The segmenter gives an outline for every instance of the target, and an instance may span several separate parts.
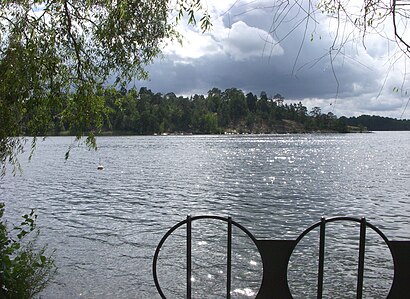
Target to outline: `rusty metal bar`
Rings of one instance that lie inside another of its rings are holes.
[[[364,270],[365,250],[366,227],[366,219],[363,217],[360,222],[360,231],[359,252],[359,258],[358,271],[357,290],[357,294],[356,299],[361,299],[363,294],[363,286]]]
[[[324,263],[325,243],[325,222],[326,224],[325,216],[321,218],[320,228],[320,232],[319,251],[319,258],[318,275],[317,296],[318,299],[322,298],[323,291],[323,287],[324,267]]]

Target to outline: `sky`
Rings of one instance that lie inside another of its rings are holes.
[[[363,42],[362,33],[353,31],[349,25],[342,24],[339,31],[335,20],[319,12],[308,23],[303,19],[306,15],[299,6],[276,6],[281,0],[209,0],[201,2],[210,14],[213,26],[211,30],[205,33],[198,28],[182,22],[177,28],[183,36],[181,46],[178,42],[170,43],[164,48],[163,55],[146,68],[150,75],[149,80],[134,82],[135,86],[145,86],[156,92],[166,93],[173,92],[178,95],[189,96],[196,94],[205,94],[214,87],[224,90],[228,88],[238,88],[246,93],[251,92],[259,96],[263,90],[271,97],[278,93],[285,97],[285,103],[302,102],[309,110],[316,106],[320,106],[324,113],[331,112],[339,116],[358,116],[364,114],[410,119],[410,79],[405,76],[406,70],[410,70],[410,59],[401,57],[395,43],[386,39],[393,38],[391,18],[387,18],[385,22],[379,26],[379,32],[369,32]],[[410,37],[410,32],[402,25],[399,29],[405,38]],[[304,10],[308,10],[308,1],[300,0]],[[329,50],[335,40],[335,49],[330,56]],[[352,39],[341,47],[339,43]],[[351,12],[359,9],[350,5]]]

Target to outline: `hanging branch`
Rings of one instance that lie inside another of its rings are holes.
[[[80,53],[80,48],[75,37],[74,36],[72,32],[72,22],[71,15],[69,10],[67,1],[64,1],[64,11],[67,22],[67,32],[69,36],[72,41],[74,48],[77,61],[77,67],[76,65],[77,72],[77,76],[79,80],[83,80],[82,67],[82,65]]]
[[[397,2],[398,1],[394,0],[392,2],[391,12],[392,10],[392,15],[394,30],[394,34],[397,39],[404,45],[406,49],[402,51],[409,57],[410,57],[410,44],[405,41],[402,36],[398,33],[396,15],[396,6],[398,5],[407,6],[405,5],[410,5],[410,3],[397,4]],[[406,15],[403,17],[407,17]]]

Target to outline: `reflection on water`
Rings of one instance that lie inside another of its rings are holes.
[[[343,294],[343,297],[354,298],[356,294],[358,271],[359,249],[360,224],[351,222],[338,223],[328,223],[326,227],[325,250],[324,279],[323,284],[324,288],[323,293],[324,298],[341,297],[336,294]],[[315,298],[317,290],[319,243],[319,227],[307,234],[296,247],[290,259],[288,274],[290,290],[294,298]],[[381,237],[371,229],[367,227],[366,234],[363,298],[386,298],[392,285],[393,277],[393,260],[387,245]]]
[[[0,183],[0,200],[5,201],[7,217],[13,218],[26,212],[31,207],[37,208],[43,241],[56,249],[59,276],[44,294],[44,298],[157,298],[152,276],[152,258],[156,245],[167,230],[188,215],[213,214],[232,217],[259,238],[277,239],[296,238],[304,229],[324,216],[346,215],[366,218],[384,232],[388,238],[397,240],[410,239],[410,209],[409,170],[410,133],[406,132],[372,134],[239,136],[188,136],[106,137],[98,139],[99,149],[96,153],[82,147],[74,148],[68,161],[64,162],[64,154],[72,139],[68,137],[49,138],[40,144],[31,163],[23,163],[24,173],[22,177],[7,175]],[[224,265],[226,235],[217,232],[224,229],[205,222],[203,230],[195,230],[193,286],[198,297],[207,296],[222,297],[225,285],[224,268],[219,269],[216,265]],[[181,230],[172,236],[161,254],[161,285],[166,285],[171,298],[181,298],[185,287],[185,273],[182,265],[185,260],[184,234]],[[232,288],[236,298],[248,298],[258,289],[260,262],[251,249],[241,241],[240,232],[234,235],[235,261]],[[342,280],[335,280],[336,286],[344,287],[352,274],[346,272],[348,265],[328,264],[327,272],[336,271]],[[370,279],[364,288],[373,288],[377,283],[377,264],[369,264]],[[351,254],[334,245],[326,252],[346,255]],[[376,249],[369,248],[366,258],[377,260]],[[355,249],[358,243],[347,241],[346,247]],[[297,277],[310,279],[306,269]],[[100,162],[104,165],[104,170],[96,170]],[[329,286],[334,287],[331,282],[325,281],[325,289]],[[292,289],[296,293],[297,282],[293,282]],[[333,235],[345,239],[344,235],[338,236],[337,229]],[[390,271],[381,274],[388,279]],[[201,287],[205,281],[209,287]]]
[[[193,298],[225,298],[227,287],[227,253],[228,247],[227,224],[216,220],[203,219],[192,222],[192,272],[191,277]],[[231,289],[232,298],[244,298],[255,297],[260,287],[262,279],[262,262],[255,244],[241,229],[232,226],[232,242]],[[186,281],[186,226],[184,225],[175,231],[165,242],[160,252],[158,264],[158,279],[166,298],[183,298],[186,293],[186,284],[182,283]],[[169,273],[179,273],[178,279],[170,277]]]

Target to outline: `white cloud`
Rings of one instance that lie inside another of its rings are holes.
[[[232,57],[236,60],[245,60],[254,57],[258,57],[262,56],[266,46],[275,43],[271,36],[265,31],[255,27],[250,27],[244,21],[239,21],[234,23],[231,28],[226,28],[213,34],[220,43],[225,53],[226,54]],[[270,55],[283,55],[284,51],[278,44]]]
[[[232,24],[231,28],[227,28],[220,18],[213,23],[213,30],[208,33],[202,33],[189,26],[180,26],[180,31],[183,36],[182,45],[176,42],[169,45],[164,49],[164,54],[175,55],[183,59],[198,59],[205,56],[222,55],[226,55],[238,61],[246,60],[252,57],[258,57],[262,56],[266,45],[270,45],[275,42],[269,34],[269,33],[259,28],[248,26],[245,22],[241,21]],[[283,55],[284,51],[278,44],[270,54],[271,56],[279,55]]]
[[[197,59],[207,55],[214,55],[221,52],[220,46],[214,42],[214,39],[209,34],[205,34],[198,32],[194,31],[193,29],[186,26],[179,26],[179,32],[183,35],[182,44],[175,41],[167,46],[163,51],[165,55],[174,55],[183,59]]]

